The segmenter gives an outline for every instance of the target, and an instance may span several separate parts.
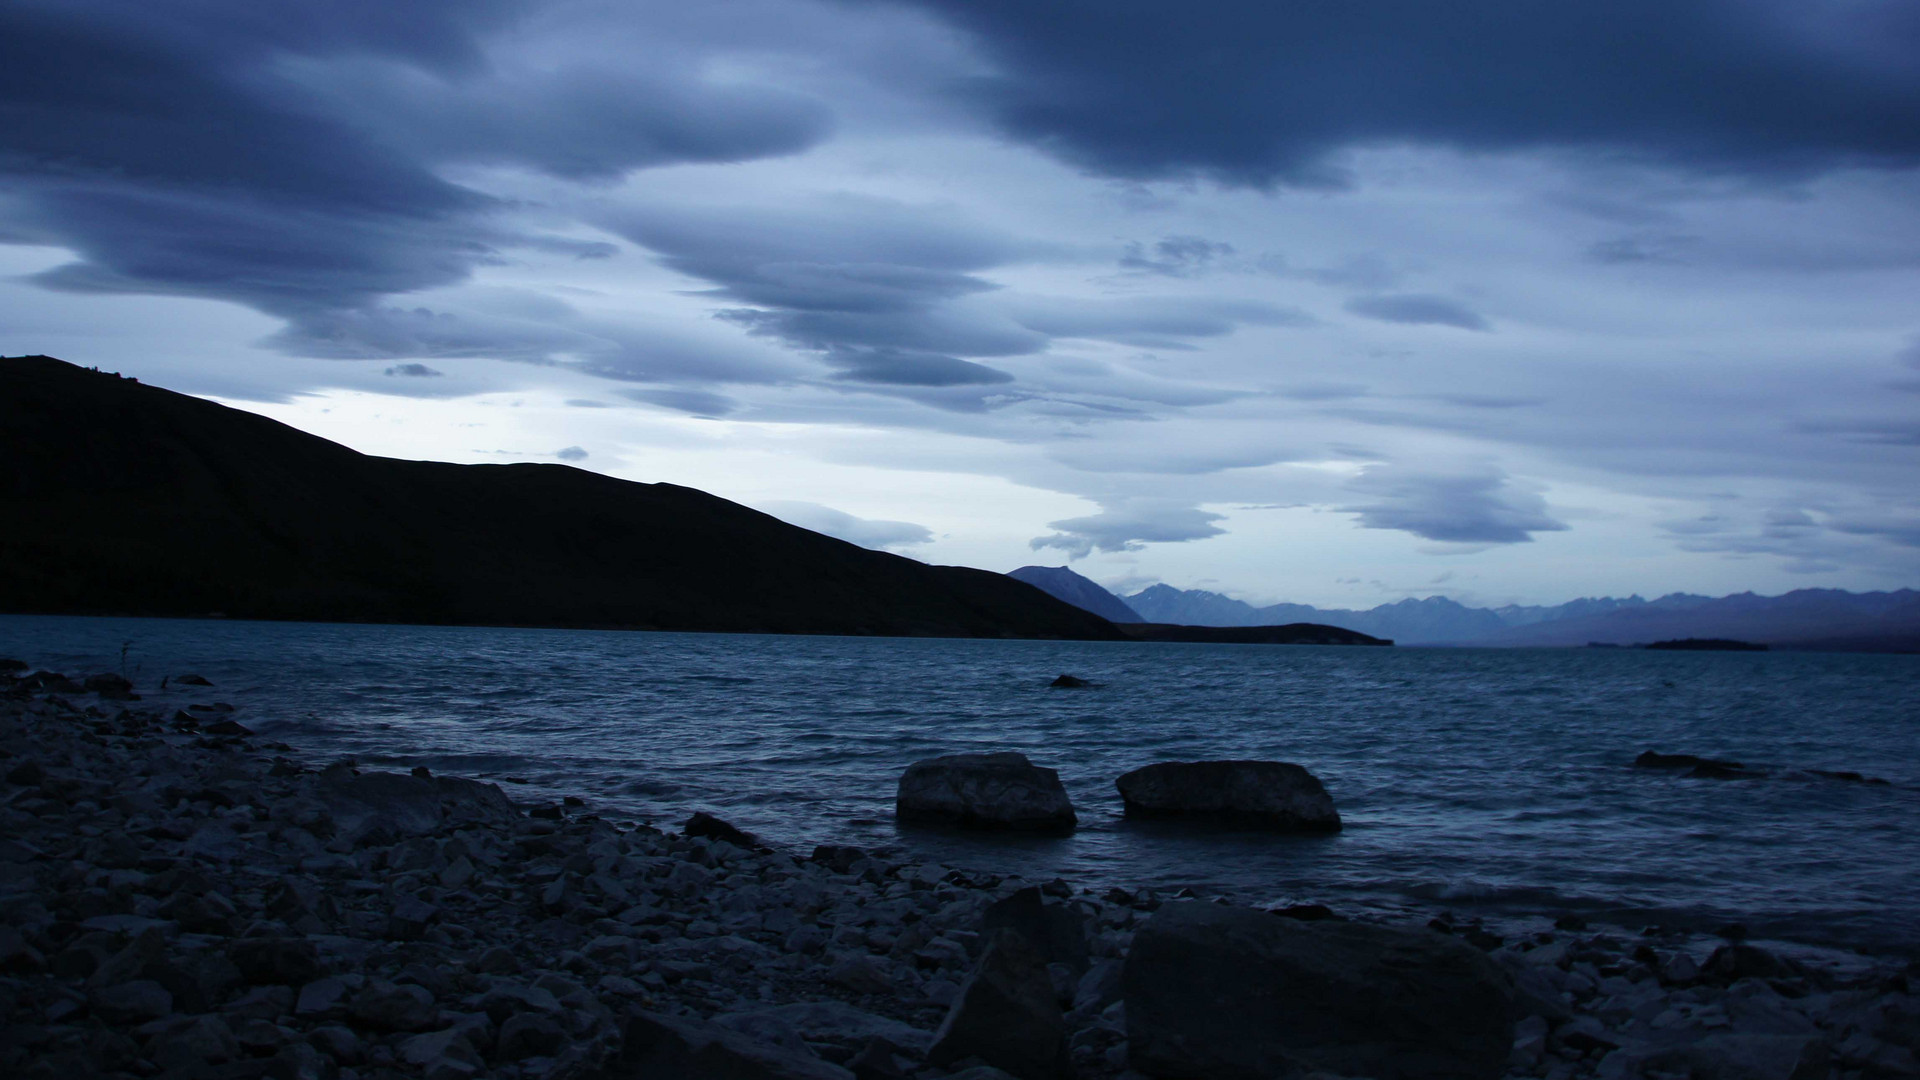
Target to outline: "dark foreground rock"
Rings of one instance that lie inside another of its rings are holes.
[[[1514,1039],[1514,994],[1509,978],[1481,952],[1457,940],[1429,932],[1342,922],[1303,922],[1232,907],[1188,902],[1161,908],[1137,934],[1122,977],[1133,1067],[1153,1076],[1218,1080],[1267,1080],[1316,1070],[1385,1080],[1498,1078],[1504,1071]]]
[[[522,816],[497,786],[457,777],[438,777],[384,773],[360,774],[349,765],[336,765],[322,771],[315,793],[330,815],[336,833],[354,844],[393,842],[410,837],[424,836],[461,824],[508,824]]]
[[[1202,819],[1285,832],[1337,832],[1342,828],[1338,811],[1322,783],[1300,765],[1270,761],[1205,761],[1159,763],[1128,772],[1115,782],[1130,817]]]
[[[1021,1080],[1069,1080],[1072,1074],[1066,1025],[1044,955],[1015,929],[994,930],[981,960],[961,987],[959,998],[935,1035],[928,1059],[935,1065],[950,1065],[976,1058]]]
[[[854,1080],[854,1073],[818,1058],[803,1048],[795,1050],[747,1036],[720,1025],[643,1011],[627,1022],[621,1054],[611,1066],[596,1074],[595,1080],[821,1080]]]
[[[1077,975],[1085,971],[1091,959],[1088,919],[1084,911],[1069,903],[1045,901],[1040,887],[1029,886],[1017,890],[987,907],[982,916],[982,930],[988,933],[1008,930],[1019,934],[1029,948],[1035,951],[1045,964],[1062,964]]]
[[[910,765],[900,779],[895,812],[901,821],[976,829],[1054,833],[1071,832],[1078,819],[1056,770],[1035,766],[1022,753],[1005,752],[986,754],[959,754],[924,760]]]

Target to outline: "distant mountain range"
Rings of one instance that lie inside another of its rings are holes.
[[[464,465],[371,457],[256,415],[42,356],[0,360],[0,612],[206,616],[276,619],[841,634],[1125,639],[1111,623],[999,574],[969,568],[933,566],[822,536],[693,488],[625,481],[559,464]]]
[[[1449,645],[1573,646],[1591,643],[1630,645],[1677,638],[1728,638],[1802,648],[1877,651],[1920,651],[1920,593],[1910,589],[1856,594],[1840,590],[1805,589],[1770,598],[1747,593],[1717,598],[1679,593],[1654,598],[1585,598],[1554,606],[1470,607],[1440,596],[1403,600],[1365,610],[1325,609],[1293,603],[1257,607],[1218,593],[1159,585],[1119,598],[1067,568],[1024,567],[1014,574],[1062,599],[1100,612],[1082,601],[1122,603],[1146,622],[1232,627],[1304,623],[1328,624],[1407,644]]]

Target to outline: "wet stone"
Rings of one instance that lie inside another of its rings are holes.
[[[128,1025],[159,1018],[170,1014],[174,1005],[172,995],[160,983],[149,980],[137,980],[113,986],[94,990],[89,995],[88,1004],[94,1014],[109,1023]]]
[[[317,950],[313,944],[303,939],[279,938],[248,938],[235,941],[228,950],[228,956],[245,981],[252,985],[271,984],[301,986],[318,979],[322,973]]]
[[[376,1030],[400,1032],[424,1030],[432,1026],[439,1013],[433,995],[423,987],[413,984],[397,984],[381,981],[371,981],[368,986],[353,997],[349,1006],[349,1013],[357,1023]]]

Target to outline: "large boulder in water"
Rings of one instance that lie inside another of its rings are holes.
[[[1116,781],[1128,816],[1204,819],[1290,832],[1338,832],[1342,827],[1339,813],[1322,783],[1304,768],[1296,764],[1267,761],[1163,762],[1127,772]]]
[[[1039,832],[1070,832],[1078,819],[1056,771],[1033,765],[1024,755],[1012,752],[981,754],[957,754],[919,761],[909,766],[899,781],[895,815],[902,821],[982,829]]]
[[[1505,1068],[1513,1041],[1513,991],[1509,979],[1484,953],[1456,939],[1427,931],[1336,921],[1303,922],[1242,908],[1194,902],[1163,906],[1138,932],[1123,970],[1122,981],[1132,1067],[1153,1077],[1259,1080],[1317,1071],[1382,1080],[1498,1078]]]

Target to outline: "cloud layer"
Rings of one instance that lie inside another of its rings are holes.
[[[1613,560],[1695,581],[1909,585],[1919,575],[1920,331],[1910,297],[1920,246],[1920,9],[1898,0],[1859,0],[1838,9],[1766,0],[1594,5],[1376,0],[1302,7],[1215,0],[1174,10],[1142,0],[738,0],[716,7],[493,0],[377,4],[19,0],[0,9],[0,349],[64,354],[198,391],[313,409],[288,415],[377,451],[446,456],[523,447],[637,479],[693,481],[853,542],[991,566],[1057,550],[1114,580],[1256,587],[1268,598],[1363,606],[1368,597],[1298,590],[1394,580],[1471,587],[1476,566],[1542,602]],[[875,506],[880,488],[926,526],[828,509]],[[380,442],[399,430],[450,433],[409,446]]]
[[[1104,174],[1143,179],[1197,174],[1244,186],[1340,186],[1350,181],[1336,158],[1344,147],[1414,142],[1477,150],[1561,149],[1621,153],[1704,171],[1800,172],[1857,164],[1905,167],[1920,159],[1920,75],[1910,61],[1920,37],[1920,12],[1894,0],[1849,5],[1845,18],[1782,0],[1710,0],[1682,5],[1643,0],[1597,5],[1471,0],[1442,5],[1406,0],[1282,6],[1250,0],[1213,0],[1172,10],[1151,0],[1035,4],[1014,0],[916,0],[971,32],[997,68],[955,91],[1013,136]]]

